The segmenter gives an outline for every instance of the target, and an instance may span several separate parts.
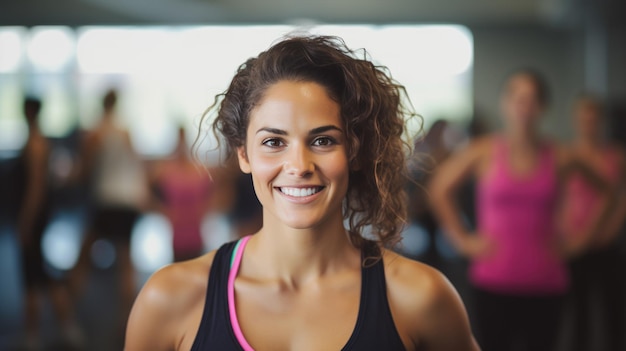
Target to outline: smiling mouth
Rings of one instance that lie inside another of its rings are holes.
[[[325,188],[322,186],[314,186],[312,187],[299,188],[289,187],[278,187],[278,190],[282,193],[289,196],[294,197],[304,197],[313,195],[319,192]]]

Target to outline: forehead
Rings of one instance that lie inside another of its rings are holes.
[[[538,88],[537,83],[532,77],[526,74],[520,74],[513,75],[508,81],[507,86],[507,92],[510,93],[522,91],[527,91],[525,92],[531,91],[537,93]]]
[[[327,91],[322,85],[313,82],[289,81],[279,81],[268,88],[259,102],[251,112],[250,117],[250,126],[268,126],[280,128],[311,127],[330,124],[338,126],[342,124],[339,104],[331,99]]]
[[[531,77],[529,75],[520,73],[513,76],[509,79],[509,83],[508,84],[509,88],[516,87],[529,87],[535,88],[535,80]]]

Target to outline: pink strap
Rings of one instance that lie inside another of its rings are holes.
[[[228,305],[231,323],[231,326],[240,345],[245,351],[254,351],[245,338],[240,327],[237,317],[235,305],[235,293],[234,284],[240,265],[245,247],[251,236],[246,236],[241,239],[236,251],[233,263],[229,273],[227,290],[228,296]]]

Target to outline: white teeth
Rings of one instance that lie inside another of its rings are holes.
[[[307,188],[294,188],[282,187],[280,188],[279,188],[281,192],[287,195],[295,197],[303,197],[312,195],[319,191],[317,187]]]

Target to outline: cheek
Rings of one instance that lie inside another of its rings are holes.
[[[276,160],[273,161],[257,155],[250,159],[253,160],[250,164],[254,191],[258,199],[262,206],[266,206],[269,202],[272,196],[272,184],[277,175],[280,171],[280,167],[276,166]]]
[[[276,177],[276,176],[280,171],[282,167],[281,162],[278,158],[260,154],[256,154],[251,157],[250,167],[252,172],[253,177],[257,179],[261,182],[266,182]]]
[[[337,182],[339,186],[347,188],[347,184],[349,176],[349,168],[347,155],[344,153],[338,153],[332,157],[327,159],[322,164],[324,174],[329,178]]]

